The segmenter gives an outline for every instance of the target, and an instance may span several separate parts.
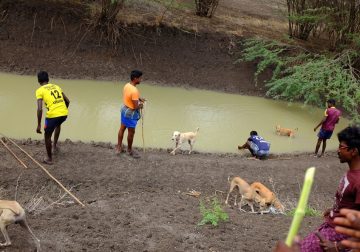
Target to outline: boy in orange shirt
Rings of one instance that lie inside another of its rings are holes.
[[[141,83],[142,72],[138,70],[133,70],[130,75],[131,81],[124,86],[123,93],[123,105],[121,109],[121,124],[118,135],[117,153],[123,153],[122,142],[124,133],[127,128],[128,132],[127,140],[128,144],[127,149],[128,154],[134,158],[140,158],[139,154],[135,152],[132,148],[133,141],[135,133],[135,129],[138,121],[141,117],[140,113],[140,109],[143,108],[143,103],[145,100],[144,98],[140,98],[140,94],[136,86]]]

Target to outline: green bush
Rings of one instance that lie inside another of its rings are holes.
[[[360,122],[359,108],[360,100],[360,71],[354,67],[354,63],[360,59],[360,54],[358,50],[348,49],[337,55],[318,55],[301,51],[301,49],[282,44],[272,41],[267,41],[251,39],[245,41],[244,46],[243,54],[240,60],[245,61],[258,61],[255,77],[257,81],[257,76],[269,67],[273,68],[273,75],[266,85],[268,88],[267,95],[275,99],[280,99],[292,102],[295,101],[301,101],[307,104],[322,107],[327,99],[332,98],[336,99],[337,103],[351,116],[354,122]]]
[[[202,220],[198,223],[198,225],[211,224],[214,226],[218,226],[219,222],[228,220],[228,215],[222,208],[217,198],[215,197],[214,197],[208,209],[207,207],[206,207],[204,202],[200,200],[200,212],[202,216]]]

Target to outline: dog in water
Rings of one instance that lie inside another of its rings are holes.
[[[260,182],[255,182],[250,185],[261,197],[265,199],[265,203],[268,205],[273,205],[279,212],[284,213],[285,209],[284,207],[273,192]]]
[[[260,208],[260,212],[261,211],[266,207],[266,203],[264,198],[263,198],[258,194],[256,192],[246,181],[239,177],[235,177],[230,181],[230,177],[227,178],[230,183],[230,188],[226,198],[225,204],[229,205],[228,204],[228,201],[230,194],[234,189],[236,187],[238,187],[241,198],[239,205],[239,210],[243,211],[242,210],[242,206],[245,205],[249,205],[251,209],[252,212],[256,212],[254,210],[254,203],[259,204]],[[236,206],[236,196],[235,199],[234,206]]]
[[[0,227],[1,231],[4,236],[5,240],[5,243],[0,243],[0,247],[4,247],[9,246],[11,245],[11,241],[8,234],[7,229],[8,226],[12,224],[18,224],[29,232],[33,238],[36,244],[37,250],[38,251],[40,251],[40,240],[36,238],[36,237],[32,231],[27,223],[26,219],[25,210],[21,207],[19,203],[15,201],[1,200],[0,201]]]
[[[173,155],[175,155],[176,150],[180,148],[182,144],[186,141],[189,143],[190,147],[190,149],[189,153],[190,155],[193,149],[193,146],[195,142],[197,134],[199,130],[199,128],[197,128],[195,132],[190,132],[182,133],[178,131],[174,131],[173,133],[172,140],[175,141],[175,147],[173,151],[170,153]]]
[[[298,128],[293,129],[287,128],[283,128],[279,125],[277,125],[276,128],[276,134],[280,136],[284,136],[295,137],[295,131],[298,131]]]

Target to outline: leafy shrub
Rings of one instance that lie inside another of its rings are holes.
[[[225,221],[229,219],[228,215],[222,208],[217,198],[215,197],[214,197],[209,208],[206,207],[204,202],[200,200],[200,212],[202,216],[202,220],[198,223],[198,225],[211,224],[214,226],[218,226],[219,221]]]
[[[306,52],[302,52],[299,48],[295,48],[272,41],[266,41],[251,39],[244,42],[243,56],[238,60],[249,61],[259,60],[255,74],[256,81],[259,74],[269,67],[273,67],[273,73],[272,77],[267,84],[268,89],[267,95],[275,99],[280,99],[292,102],[295,101],[302,101],[306,104],[322,107],[326,99],[332,98],[336,99],[337,103],[351,116],[354,122],[360,122],[359,108],[360,100],[360,71],[355,66],[356,62],[360,60],[360,55],[359,51],[350,49],[343,51],[341,54],[333,56],[317,55]],[[291,50],[293,55],[285,54]]]

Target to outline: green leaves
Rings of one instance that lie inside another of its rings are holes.
[[[270,81],[266,85],[268,88],[267,95],[275,99],[280,99],[292,102],[295,101],[302,101],[306,104],[322,107],[326,99],[330,98],[334,98],[337,102],[352,118],[353,122],[359,122],[360,87],[359,72],[353,65],[360,57],[359,51],[349,49],[337,55],[333,56],[316,55],[308,53],[298,52],[294,55],[283,54],[292,48],[272,41],[264,41],[251,39],[244,43],[245,47],[243,57],[239,60],[250,61],[258,60],[257,69],[255,73],[255,78],[268,67],[273,67],[273,75]]]
[[[304,217],[305,216],[322,216],[322,213],[314,208],[310,206],[307,206],[305,209]],[[286,215],[290,216],[294,216],[295,212],[296,212],[296,208],[295,208],[291,210],[286,213]]]
[[[211,204],[208,209],[207,207],[206,207],[204,202],[200,200],[200,212],[202,216],[202,220],[197,224],[199,225],[210,224],[214,226],[218,226],[219,221],[225,221],[229,219],[228,215],[222,208],[217,198],[213,197]]]
[[[274,78],[280,73],[284,63],[279,56],[286,48],[281,46],[277,43],[273,41],[267,42],[259,40],[254,39],[250,39],[245,41],[244,46],[245,48],[243,53],[243,57],[235,62],[236,63],[240,61],[253,61],[259,59],[261,59],[257,65],[257,69],[255,73],[255,85],[257,85],[258,75],[262,73],[265,69],[271,66],[275,67],[273,74]]]

